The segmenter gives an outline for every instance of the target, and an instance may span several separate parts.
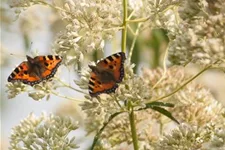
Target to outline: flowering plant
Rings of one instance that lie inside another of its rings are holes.
[[[7,84],[9,98],[12,98],[23,92],[28,92],[28,96],[35,100],[40,100],[44,98],[51,99],[49,95],[55,95],[66,99],[80,102],[78,106],[84,114],[82,120],[87,134],[95,133],[91,148],[96,150],[121,149],[152,149],[156,150],[167,149],[225,149],[225,107],[217,101],[210,91],[201,84],[197,84],[194,80],[206,71],[212,69],[225,71],[225,3],[221,0],[212,1],[208,0],[125,0],[121,1],[113,0],[73,0],[63,1],[27,0],[11,1],[10,6],[15,9],[18,14],[23,13],[35,5],[46,6],[53,10],[55,17],[63,23],[63,30],[58,33],[52,48],[55,53],[63,57],[63,65],[68,69],[72,66],[79,76],[74,82],[80,89],[76,88],[62,80],[58,75],[49,82],[43,82],[33,87],[17,82]],[[15,127],[10,138],[11,149],[74,149],[79,148],[79,144],[74,142],[75,136],[71,139],[67,135],[72,131],[82,126],[63,116],[50,115],[37,118],[32,114]],[[108,41],[113,43],[117,33],[121,34],[121,51],[126,53],[127,58],[124,64],[124,78],[115,91],[109,94],[103,93],[96,97],[92,97],[87,93],[91,69],[86,66],[86,60],[90,64],[90,57],[92,53],[97,54],[106,47]],[[157,31],[162,32],[167,41],[159,45],[165,45],[163,50],[159,48],[155,53],[154,61],[158,61],[158,68],[153,69],[145,68],[137,73],[134,67],[140,63],[138,56],[149,53],[143,50],[150,46],[147,33]],[[85,100],[79,100],[75,97],[65,96],[57,91],[62,87],[84,94]],[[184,69],[188,64],[201,66],[199,72],[194,75],[187,74]],[[60,111],[74,107],[70,105]],[[76,110],[71,109],[70,115]]]

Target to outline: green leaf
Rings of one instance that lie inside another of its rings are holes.
[[[180,124],[172,115],[169,111],[161,107],[155,106],[151,106],[153,107],[149,107],[152,109],[159,112],[160,113],[166,116],[177,123],[178,124]]]
[[[137,111],[144,110],[150,108],[156,111],[157,111],[162,114],[166,116],[172,120],[179,124],[179,123],[172,115],[169,111],[161,107],[174,107],[174,104],[170,103],[156,102],[150,102],[152,103],[148,103],[147,102],[146,107],[138,109]]]
[[[148,103],[147,102],[146,107],[157,106],[171,107],[174,107],[174,104],[170,103],[158,102],[150,102],[152,103]]]

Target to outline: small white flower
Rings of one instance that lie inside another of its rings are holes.
[[[140,0],[129,0],[129,5],[133,10],[138,11],[143,7],[143,2]]]

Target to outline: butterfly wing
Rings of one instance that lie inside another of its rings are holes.
[[[123,52],[118,52],[120,53],[116,53],[98,62],[97,65],[99,67],[101,67],[108,70],[111,70],[117,83],[121,82],[124,76],[124,62],[126,58],[125,53]]]
[[[90,67],[92,70],[91,74],[90,72],[89,87],[89,94],[93,97],[98,95],[102,93],[110,93],[115,92],[116,88],[118,87],[117,83],[121,82],[124,76],[124,62],[126,58],[125,55],[125,53],[121,52],[114,54],[98,62],[96,67],[90,66]],[[96,74],[100,72],[109,72],[109,78],[110,79],[104,79],[107,78],[103,75],[99,74]],[[112,79],[111,75],[112,73],[113,77]],[[96,68],[98,70],[95,72]]]
[[[41,75],[40,75],[43,80],[48,79],[54,76],[56,72],[62,61],[62,57],[58,56],[49,55],[47,56],[37,56],[34,58],[35,62],[35,63],[40,64],[41,68],[40,73],[41,71]]]
[[[63,59],[59,56],[55,56],[49,55],[47,56],[36,56],[34,59],[28,56],[27,57],[28,61],[25,61],[23,62],[17,67],[15,69],[10,75],[8,78],[8,82],[19,81],[24,82],[22,83],[30,85],[32,86],[41,82],[42,80],[51,78],[52,77],[53,77],[62,60]]]
[[[116,83],[117,82],[111,81],[106,83],[102,83],[99,79],[97,75],[93,72],[92,71],[90,75],[89,86],[89,94],[93,97],[94,97],[102,93],[108,93],[115,92],[115,91],[118,86]]]
[[[35,84],[37,84],[41,82],[41,79],[37,76],[33,74],[30,74],[29,72],[29,68],[28,63],[29,62],[26,61],[22,62],[19,66],[15,68],[13,72],[12,72],[8,78],[8,82],[20,81],[24,83],[24,84],[28,84],[32,86]]]

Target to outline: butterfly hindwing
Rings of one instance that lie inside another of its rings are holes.
[[[124,76],[124,62],[126,58],[125,57],[125,53],[121,52],[119,52],[107,57],[107,58],[104,59],[99,61],[96,66],[90,66],[90,67],[92,70],[91,74],[90,72],[89,87],[89,92],[92,97],[96,96],[102,93],[110,93],[115,92],[115,91],[118,86],[117,82],[118,83],[121,82]]]
[[[95,73],[92,72],[91,75],[89,82],[89,94],[94,97],[95,96],[96,96],[102,93],[108,93],[115,92],[115,91],[118,86],[115,82],[111,81],[107,83],[103,83],[100,81],[99,80]]]
[[[124,76],[124,64],[125,58],[126,60],[125,53],[123,52],[118,52],[120,53],[116,53],[102,60],[97,63],[97,66],[107,69],[112,70],[114,76],[116,80],[116,82],[121,82]]]
[[[37,76],[30,74],[29,75],[28,69],[29,67],[27,62],[25,61],[23,62],[22,62],[19,66],[15,68],[13,72],[12,72],[8,78],[8,82],[16,81],[20,81],[24,83],[25,84],[27,84],[32,85],[37,84],[41,82],[41,79]]]

